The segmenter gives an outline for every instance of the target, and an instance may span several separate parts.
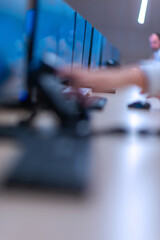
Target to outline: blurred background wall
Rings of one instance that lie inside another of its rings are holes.
[[[149,35],[153,32],[160,32],[160,0],[149,1],[147,11],[145,24],[142,25],[138,24],[137,20],[140,8],[141,0],[67,0],[67,2],[85,18],[94,26],[100,31],[120,50],[121,54],[121,63],[124,64],[135,62],[141,59],[145,59],[150,57],[151,53],[148,41]]]

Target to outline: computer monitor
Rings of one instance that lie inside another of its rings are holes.
[[[86,23],[85,19],[81,16],[79,15],[81,14],[76,13],[76,18],[75,35],[74,41],[73,58],[73,67],[76,66],[82,66],[82,59],[84,47],[84,43],[85,31]]]
[[[84,42],[84,46],[82,58],[82,66],[86,68],[90,67],[89,66],[89,59],[91,51],[91,46],[92,32],[92,28],[91,24],[87,21],[86,20],[85,37]]]
[[[112,48],[114,48],[112,44],[109,42],[108,45],[108,60],[112,60],[113,58],[114,53],[114,49]]]
[[[26,57],[25,40],[24,27],[26,8],[27,10],[27,0],[0,0],[0,27],[1,31],[0,42],[0,101],[8,100],[8,99],[13,97],[18,98],[19,96],[19,92],[23,89],[25,80],[25,61]]]
[[[114,57],[113,50],[113,45],[109,42],[107,38],[103,38],[103,46],[102,61],[102,66],[106,66],[105,67],[109,65],[107,64],[111,61],[113,61],[113,55]]]
[[[119,65],[119,62],[120,58],[118,49],[112,45],[108,40],[106,45],[105,52],[105,61],[103,61],[103,65],[107,67],[114,67]]]
[[[101,67],[106,67],[106,64],[108,60],[108,50],[107,52],[108,48],[108,41],[106,37],[104,35],[102,38],[102,46],[101,61]]]
[[[74,10],[67,4],[64,2],[62,2],[61,9],[61,13],[59,31],[58,52],[58,56],[62,59],[62,65],[65,65],[71,68],[72,67],[73,57],[73,50],[74,44],[75,30],[76,14]]]
[[[100,54],[100,59],[99,66],[101,69],[102,65],[103,55],[104,41],[105,38],[102,34],[101,37],[101,41]]]
[[[62,17],[62,1],[60,0],[37,0],[36,9],[36,17],[35,21],[36,21],[34,32],[33,46],[32,49],[32,61],[37,64],[38,64],[47,56],[51,55],[53,62],[55,58],[54,66],[56,63],[56,57],[58,53],[58,44],[60,32],[60,25]]]
[[[120,54],[119,50],[115,47],[113,49],[113,60],[116,62],[118,63],[116,64],[120,63]]]
[[[100,56],[101,48],[102,38],[102,34],[98,32],[99,31],[94,28],[93,31],[92,47],[91,56],[90,64],[90,68],[99,68],[100,64]]]

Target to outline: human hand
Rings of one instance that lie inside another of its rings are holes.
[[[86,88],[90,88],[94,91],[99,92],[107,92],[114,93],[115,91],[113,77],[114,76],[113,71],[107,70],[108,71],[98,70],[94,71],[92,70],[77,68],[72,69],[72,71],[71,71],[67,68],[63,69],[61,69],[58,74],[58,75],[64,79],[67,79],[70,85],[71,85],[76,89],[80,88],[81,87]]]

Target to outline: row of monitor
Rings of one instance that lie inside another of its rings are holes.
[[[76,12],[68,5],[64,1],[58,0],[39,0],[38,5],[37,12],[38,12],[36,24],[37,24],[37,28],[35,37],[34,58],[41,59],[46,52],[50,52],[55,54],[60,57],[62,64],[66,64],[73,67],[79,65],[79,66],[95,68],[99,67],[109,59],[112,59],[119,62],[119,53],[118,49],[117,49],[107,42],[107,39],[99,32],[86,20]]]
[[[28,0],[0,0],[0,27],[1,31],[0,42],[0,81],[2,83],[8,73],[8,69],[13,72],[20,73],[20,69],[25,69],[26,60],[26,56],[28,56],[29,64],[33,62],[37,64],[44,58],[48,57],[53,63],[53,65],[66,65],[71,68],[77,66],[93,68],[98,68],[110,59],[119,62],[119,51],[99,32],[86,20],[76,12],[67,4],[61,0],[32,0],[32,8],[29,7]]]

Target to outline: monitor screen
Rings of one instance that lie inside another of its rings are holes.
[[[100,52],[100,56],[99,67],[102,67],[102,62],[103,54],[103,50],[106,38],[105,40],[105,38],[102,34],[101,37],[101,43]]]
[[[73,50],[74,36],[75,30],[76,14],[75,12],[70,6],[63,2],[62,5],[60,21],[59,33],[58,52],[58,56],[63,60],[62,65],[66,65],[71,68],[73,59]]]
[[[82,60],[82,66],[86,68],[90,67],[89,66],[89,60],[91,48],[91,40],[92,32],[92,28],[91,24],[87,21],[86,20],[86,24],[85,35],[84,46]]]
[[[101,64],[102,66],[106,66],[107,60],[108,60],[107,49],[108,42],[106,38],[103,36],[102,43],[102,51],[101,60]]]
[[[25,71],[25,60],[26,56],[25,43],[25,38],[24,29],[25,17],[27,5],[27,0],[0,0],[0,27],[1,31],[0,42],[0,82],[1,88],[0,99],[5,98],[11,97],[16,92],[18,93],[24,83]]]
[[[113,60],[118,63],[120,62],[120,54],[119,50],[115,47],[113,49]]]
[[[120,55],[119,50],[115,47],[104,37],[103,37],[102,58],[102,67],[109,67],[118,66],[119,64],[120,59]]]
[[[58,50],[59,31],[61,18],[62,18],[62,1],[60,0],[38,0],[36,10],[37,8],[36,15],[36,24],[34,41],[33,46],[33,53],[32,57],[34,60],[34,62],[39,63],[44,57],[52,55],[52,59],[55,59],[54,56],[57,56]]]
[[[102,65],[105,65],[106,66],[108,61],[112,60],[113,58],[113,47],[111,43],[106,39],[104,39],[103,42],[104,42],[103,44],[103,48],[102,61]]]
[[[82,60],[84,45],[85,28],[85,19],[77,13],[76,14],[76,18],[75,35],[74,43],[73,56],[73,66],[81,66],[82,64]]]
[[[113,51],[114,53],[113,49],[113,45],[109,42],[108,41],[107,51],[108,55],[107,53],[108,57],[108,61],[109,60],[113,59]]]
[[[98,68],[100,65],[100,55],[101,51],[102,37],[101,33],[100,33],[94,28],[93,34],[92,47],[91,58],[90,67],[93,68]]]

